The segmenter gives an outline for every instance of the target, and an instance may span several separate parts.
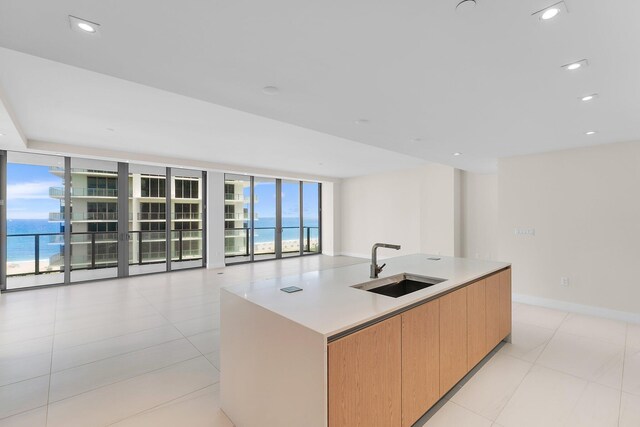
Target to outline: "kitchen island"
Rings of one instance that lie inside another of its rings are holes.
[[[445,279],[440,282],[398,297],[390,297],[354,287],[369,281],[369,265],[365,263],[225,288],[221,292],[221,408],[237,427],[266,426],[386,426],[410,426],[445,394],[511,332],[511,268],[507,263],[424,255],[410,255],[385,260],[387,265],[380,278],[409,273],[418,277]],[[287,293],[280,289],[294,286],[301,288],[299,292]]]

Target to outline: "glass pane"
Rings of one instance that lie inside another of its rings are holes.
[[[166,205],[165,194],[166,168],[160,167],[131,164],[129,170],[129,275],[166,271]]]
[[[254,193],[255,197],[254,206],[254,229],[253,234],[254,256],[254,260],[269,259],[275,258],[275,243],[276,211],[276,183],[275,179],[254,177]]]
[[[251,184],[250,177],[239,175],[225,174],[225,259],[227,264],[250,261],[250,212]]]
[[[172,185],[173,189],[171,207],[171,266],[172,270],[202,266],[203,254],[203,196],[198,189],[202,188],[202,172],[198,171],[182,169],[172,169]]]
[[[13,289],[60,283],[64,281],[64,181],[64,158],[60,157],[10,152],[7,155],[7,261],[6,267],[7,279],[7,289]]]
[[[117,163],[113,162],[71,158],[71,281],[84,281],[100,278],[117,277],[118,249],[118,220]]]
[[[319,200],[320,194],[319,190],[320,184],[316,183],[304,182],[303,185],[303,247],[304,253],[318,253],[320,249],[319,208]]]
[[[282,255],[283,257],[300,255],[300,181],[288,181],[282,180],[281,196],[282,228]]]

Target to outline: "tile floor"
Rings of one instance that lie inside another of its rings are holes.
[[[219,407],[219,288],[227,285],[368,261],[355,258],[315,256],[209,270],[197,270],[0,295],[0,426],[177,426],[232,426]],[[513,342],[502,346],[419,422],[418,426],[519,426],[640,426],[640,326],[514,303]]]

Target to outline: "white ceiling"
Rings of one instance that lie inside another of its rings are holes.
[[[2,85],[28,138],[141,151],[157,149],[175,157],[206,156],[219,161],[344,177],[417,164],[426,159],[476,171],[489,171],[495,166],[496,158],[594,144],[640,139],[640,58],[636,53],[640,38],[640,2],[632,0],[565,0],[570,11],[549,22],[540,22],[530,14],[557,0],[480,0],[472,14],[455,14],[456,0],[343,1],[307,2],[288,0],[257,1],[139,0],[133,2],[85,0],[3,0],[0,4],[0,46],[104,74],[98,75],[2,50]],[[101,24],[99,36],[92,37],[69,30],[69,13]],[[585,57],[591,66],[569,74],[559,66]],[[319,133],[223,109],[219,105],[311,129]],[[262,86],[277,85],[282,92],[274,97],[261,93]],[[594,103],[581,103],[577,97],[595,92],[601,95]],[[171,94],[103,76],[112,76],[175,93]],[[351,140],[396,152],[372,150]],[[369,118],[369,125],[355,125],[357,118]],[[585,130],[598,129],[597,135],[586,137]],[[107,126],[117,130],[105,135]]]

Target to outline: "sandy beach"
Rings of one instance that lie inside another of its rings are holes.
[[[275,251],[275,246],[274,242],[267,242],[263,243],[255,243],[255,254],[272,253]],[[282,248],[283,252],[291,252],[298,251],[300,247],[298,240],[286,240],[282,242]],[[318,244],[318,239],[310,239],[310,248],[312,252],[317,250]]]
[[[7,261],[7,276],[30,274],[35,273],[35,260],[30,260],[26,261]],[[51,271],[49,272],[58,271],[59,273],[59,266],[50,266],[50,263],[48,259],[44,260],[40,260],[39,266],[40,272],[44,272]]]

